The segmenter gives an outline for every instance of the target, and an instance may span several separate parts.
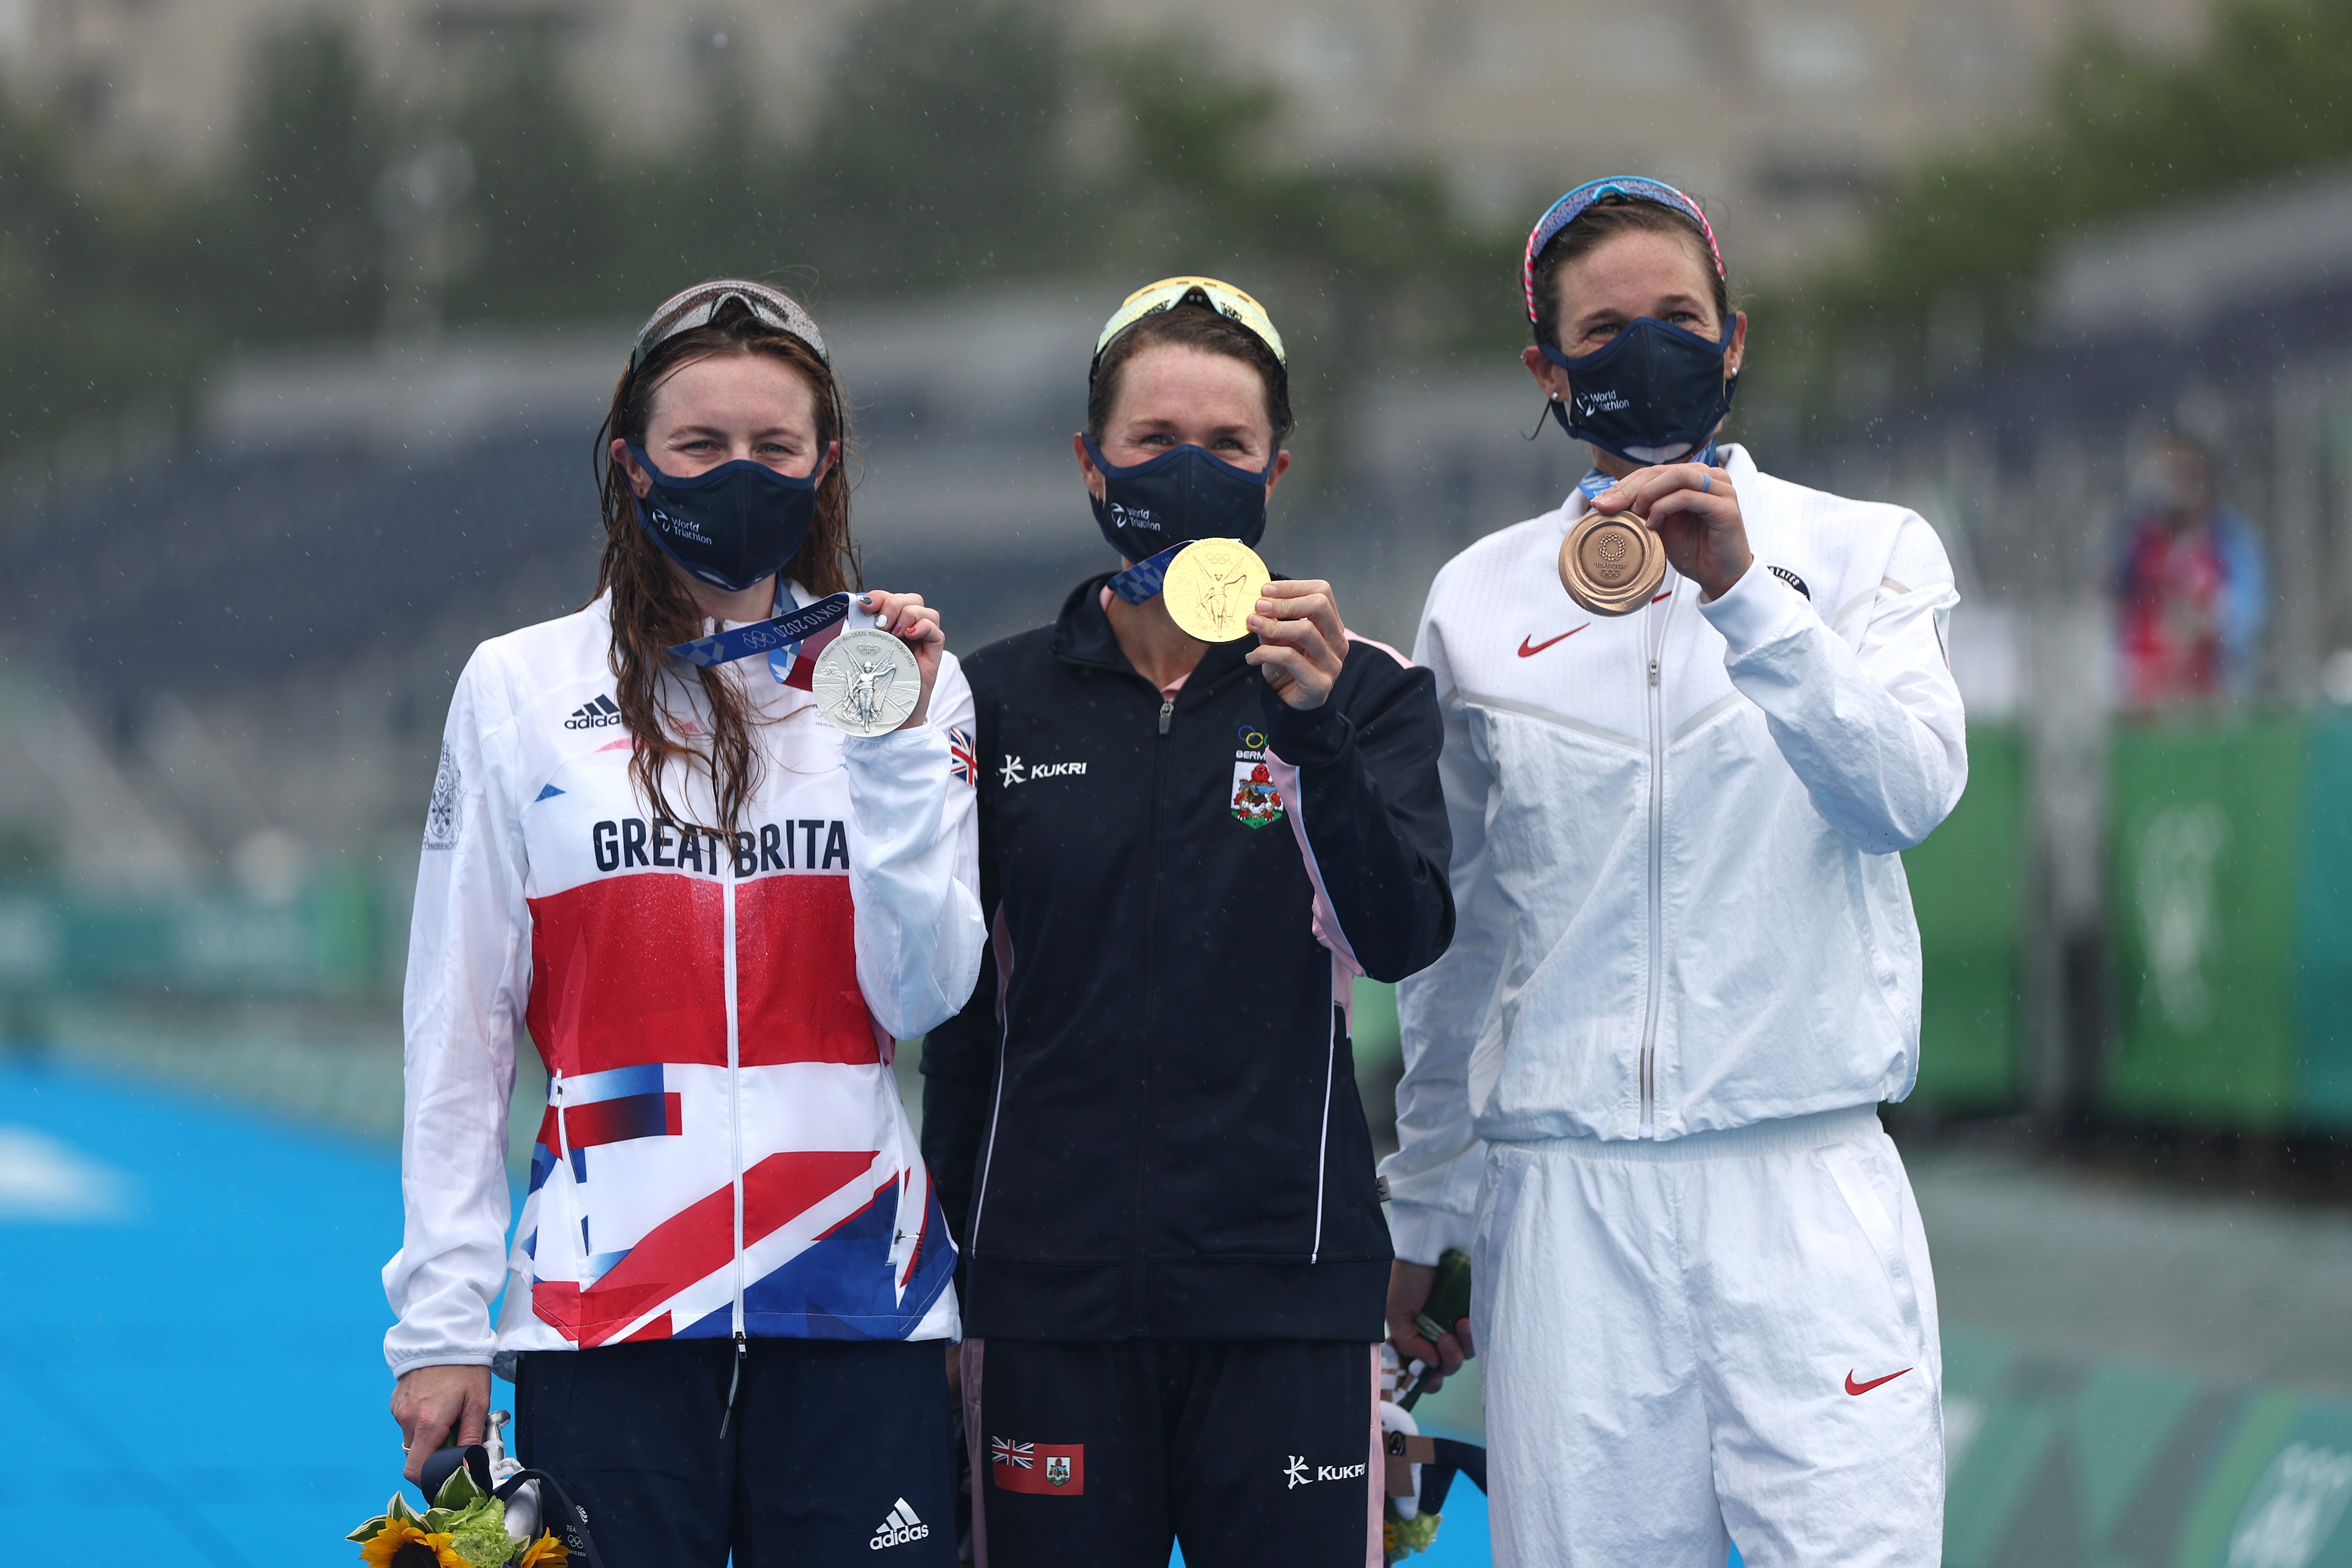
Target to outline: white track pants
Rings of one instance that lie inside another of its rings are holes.
[[[1940,1562],[1944,1495],[1938,1328],[1927,1242],[1899,1156],[1869,1106],[1660,1142],[1573,1139],[1491,1146],[1486,1169],[1475,1258],[1474,1327],[1483,1372],[1495,1556],[1499,1568],[1715,1568],[1726,1560],[1727,1532],[1752,1568],[1906,1568]]]

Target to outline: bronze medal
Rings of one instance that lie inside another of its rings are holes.
[[[1248,634],[1246,622],[1269,578],[1265,566],[1251,549],[1235,540],[1213,538],[1192,542],[1171,561],[1164,574],[1162,595],[1171,617],[1181,630],[1203,642],[1217,643],[1235,640]]]
[[[1660,537],[1632,513],[1590,512],[1570,528],[1559,552],[1559,571],[1564,589],[1580,605],[1593,614],[1607,616],[1624,616],[1647,604],[1664,579],[1667,562]]]

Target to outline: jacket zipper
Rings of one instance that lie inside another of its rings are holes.
[[[1638,1063],[1640,1111],[1638,1137],[1654,1137],[1655,1046],[1663,993],[1663,838],[1664,739],[1661,667],[1676,600],[1670,595],[1658,624],[1655,642],[1647,651],[1647,694],[1652,769],[1648,852],[1649,978],[1644,1026]]]
[[[743,1034],[736,1006],[736,951],[734,945],[734,877],[719,877],[719,905],[724,921],[724,962],[727,965],[727,1158],[734,1168],[734,1198],[736,1202],[736,1288],[734,1301],[734,1376],[727,1380],[727,1413],[733,1416],[736,1385],[743,1375],[743,1358],[751,1348],[743,1330]],[[727,1422],[721,1421],[719,1432],[727,1430]]]
[[[1160,848],[1162,806],[1168,737],[1171,729],[1175,698],[1164,695],[1158,715],[1158,741],[1153,749],[1149,857],[1152,870],[1146,917],[1142,1026],[1137,1037],[1139,1041],[1150,1041],[1156,1019],[1157,920],[1163,873]],[[1133,1238],[1130,1284],[1135,1326],[1139,1332],[1148,1322],[1148,1289],[1146,1283],[1145,1204],[1149,1162],[1147,1129],[1151,1094],[1151,1054],[1146,1047],[1137,1077],[1131,1231]]]
[[[1007,1036],[1001,1032],[996,1080],[992,1103],[987,1147],[978,1190],[974,1200],[968,1247],[976,1251],[992,1160],[997,1121],[1004,1091]],[[1171,732],[1175,699],[1164,698],[1158,715],[1158,734],[1164,737]],[[1142,1192],[1144,1184],[1143,1165],[1138,1157],[1136,1211],[1139,1233]],[[1157,810],[1160,763],[1155,757],[1153,826],[1155,845],[1157,840]],[[1147,1018],[1150,1003],[1150,956],[1152,950],[1147,938]],[[1009,1033],[1009,1019],[1001,1027]]]
[[[560,1161],[568,1166],[570,1163],[570,1153],[568,1146],[568,1130],[565,1124],[563,1071],[559,1068],[554,1070],[550,1088],[551,1103],[557,1109],[555,1118],[559,1146],[558,1151]]]
[[[992,1097],[987,1138],[977,1190],[974,1196],[970,1225],[971,1234],[964,1247],[967,1254],[976,1253],[992,1164],[993,1153],[1005,1085],[1009,1040],[1009,1009],[1004,999],[1010,988],[1003,971],[998,976],[1000,1005],[1008,1015],[1000,1019],[999,1052]]]

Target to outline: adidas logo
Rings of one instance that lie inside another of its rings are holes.
[[[922,1522],[904,1499],[900,1498],[869,1540],[869,1550],[877,1551],[929,1538],[929,1527]]]
[[[623,721],[619,709],[609,695],[601,695],[593,700],[577,709],[564,722],[564,729],[577,731],[620,725]]]

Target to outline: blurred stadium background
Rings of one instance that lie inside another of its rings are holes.
[[[1331,576],[1355,626],[1404,646],[1432,571],[1470,539],[1554,504],[1583,465],[1556,431],[1533,442],[1514,265],[1525,222],[1567,184],[1622,167],[1671,178],[1709,202],[1755,326],[1735,429],[1775,472],[1918,508],[1941,528],[1963,577],[1952,658],[1972,709],[1972,784],[1955,819],[1907,858],[1929,959],[1920,1090],[1890,1114],[1912,1163],[1945,1301],[1952,1563],[2221,1568],[2352,1564],[2352,0],[1667,0],[1645,8],[1538,0],[0,0],[0,1530],[54,1556],[111,1562],[117,1539],[219,1563],[345,1561],[340,1531],[380,1505],[394,1474],[373,1270],[397,1242],[398,990],[415,845],[449,684],[476,641],[581,602],[597,547],[589,437],[641,313],[683,282],[721,271],[775,278],[811,300],[857,402],[867,580],[925,591],[964,647],[1043,619],[1102,552],[1067,465],[1092,331],[1127,288],[1180,269],[1230,276],[1264,299],[1293,345],[1301,428],[1269,542],[1276,569]],[[2108,581],[2134,463],[2168,429],[2204,445],[2272,563],[2266,630],[2233,697],[2148,709],[2118,701]],[[1377,994],[1358,1047],[1376,1130],[1397,1068]],[[1443,1395],[1440,1424],[1477,1430],[1475,1380]],[[1469,1519],[1440,1560],[1478,1557]]]

